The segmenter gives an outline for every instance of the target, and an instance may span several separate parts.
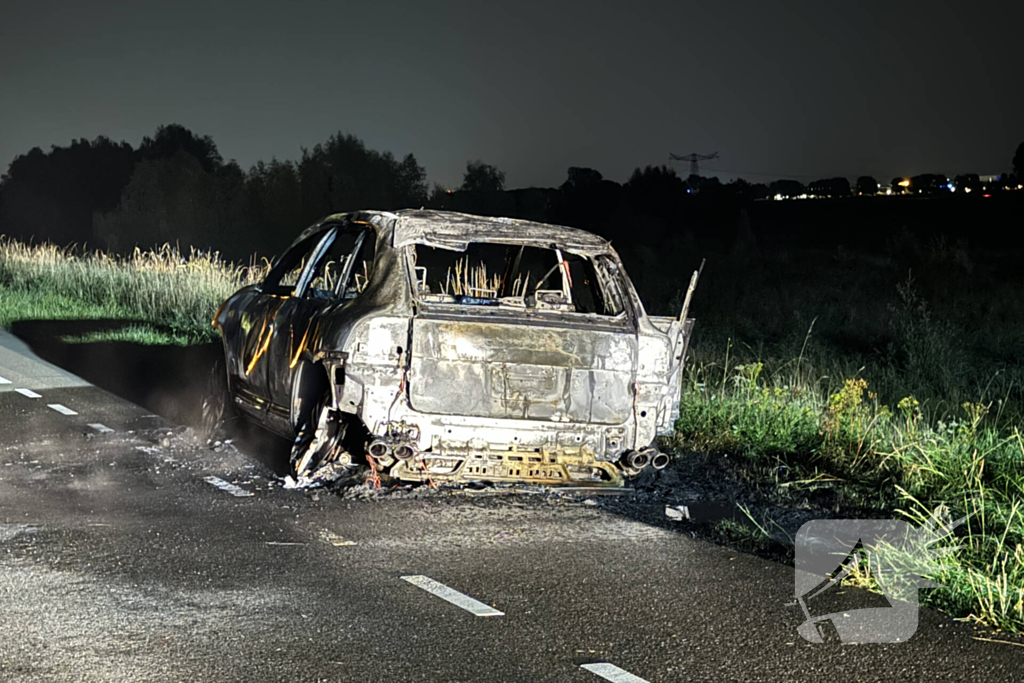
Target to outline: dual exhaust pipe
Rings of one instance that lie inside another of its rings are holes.
[[[648,448],[637,451],[632,451],[624,457],[624,464],[629,468],[637,471],[641,470],[649,465],[656,470],[662,470],[670,463],[670,457],[666,454],[658,451],[652,448]]]
[[[403,461],[411,460],[419,454],[419,450],[415,445],[408,443],[400,443],[393,446],[387,441],[378,438],[371,441],[367,447],[367,452],[378,462],[383,465],[391,464],[395,459]]]

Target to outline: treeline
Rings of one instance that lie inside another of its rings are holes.
[[[26,241],[82,244],[118,252],[167,243],[216,249],[234,259],[277,254],[305,226],[330,213],[367,208],[396,209],[422,206],[483,214],[516,217],[586,228],[613,240],[635,270],[651,274],[651,287],[660,288],[666,279],[658,275],[699,242],[700,249],[740,253],[785,233],[808,243],[836,230],[843,216],[851,218],[843,228],[844,242],[852,232],[864,243],[874,242],[869,230],[886,231],[911,224],[897,207],[850,206],[829,215],[827,232],[812,203],[754,202],[768,197],[812,195],[840,198],[877,192],[878,185],[872,178],[860,177],[853,189],[845,178],[824,179],[805,185],[790,179],[766,184],[693,175],[684,179],[666,165],[637,168],[626,183],[612,182],[595,169],[572,167],[560,187],[505,190],[505,176],[499,169],[476,160],[468,163],[459,188],[428,187],[426,171],[411,153],[401,158],[368,148],[355,136],[340,133],[302,153],[300,160],[260,162],[246,171],[233,161],[224,161],[213,140],[174,124],[160,127],[137,148],[102,137],[44,151],[37,148],[14,159],[0,182],[0,232]],[[918,176],[905,184],[912,189],[939,187],[938,176]],[[1012,163],[1019,174],[1024,157],[1023,143]]]
[[[0,232],[27,241],[84,244],[117,252],[167,243],[216,249],[233,258],[277,254],[301,228],[330,213],[366,208],[395,209],[424,206],[492,215],[507,215],[583,227],[613,238],[631,234],[631,226],[643,225],[651,238],[668,231],[693,186],[705,200],[751,199],[750,185],[741,181],[723,185],[713,178],[682,180],[667,166],[638,169],[626,184],[610,182],[594,169],[572,168],[560,188],[505,191],[505,173],[481,161],[470,161],[458,188],[428,187],[426,172],[411,153],[399,160],[390,153],[369,149],[355,136],[340,133],[302,153],[298,161],[259,162],[246,172],[234,161],[224,161],[213,140],[174,124],[160,127],[137,148],[102,137],[44,151],[38,148],[14,159],[0,183]]]
[[[426,172],[411,153],[398,161],[391,153],[373,151],[352,135],[338,134],[310,149],[304,149],[300,160],[261,162],[244,172],[235,161],[224,161],[211,137],[197,135],[179,125],[167,125],[142,141],[138,148],[101,137],[93,141],[82,140],[44,152],[38,148],[13,160],[0,185],[0,232],[25,240],[76,243],[122,252],[141,246],[168,243],[219,249],[234,256],[275,253],[292,240],[300,228],[331,212],[370,207],[392,208],[423,205],[427,198]]]

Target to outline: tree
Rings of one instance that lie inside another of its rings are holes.
[[[1024,141],[1017,148],[1013,161],[1014,172],[1018,179],[1024,177]]]
[[[393,210],[421,206],[427,201],[426,171],[410,153],[399,163],[391,153],[367,149],[363,142],[354,136],[339,133],[310,150],[304,150],[298,168],[302,199],[302,212],[311,220],[331,213],[367,209]]]
[[[857,195],[874,195],[878,193],[878,183],[872,176],[861,176],[856,180]]]
[[[468,162],[462,184],[459,189],[460,191],[479,192],[499,192],[505,189],[505,173],[493,166],[478,160]]]
[[[683,182],[672,168],[663,165],[661,166],[647,166],[642,169],[636,168],[625,185],[628,189],[644,193],[671,192],[677,192],[683,188]]]
[[[17,156],[9,167],[0,184],[0,224],[8,235],[39,240],[52,240],[62,244],[70,241],[87,242],[93,239],[93,212],[110,210],[117,204],[121,191],[131,176],[134,162],[134,152],[128,143],[116,143],[102,136],[91,142],[84,139],[76,140],[66,147],[52,146],[50,153],[34,147],[28,154]]]
[[[772,197],[780,196],[784,198],[793,198],[798,197],[806,193],[804,185],[798,181],[790,179],[780,179],[772,182],[768,188],[768,194]]]
[[[137,245],[147,247],[166,243],[197,247],[222,249],[242,240],[237,231],[243,223],[243,187],[240,169],[219,174],[206,171],[200,161],[190,153],[180,150],[173,155],[143,160],[138,163],[116,209],[96,217],[96,232],[112,249],[123,252]]]
[[[568,170],[568,177],[564,184],[559,188],[563,191],[574,189],[581,189],[599,184],[603,179],[602,174],[596,170],[588,168],[578,167],[570,167]]]
[[[622,186],[612,181],[604,179],[601,173],[595,169],[579,167],[569,167],[567,174],[567,179],[552,196],[536,190],[529,193],[529,200],[523,195],[524,202],[518,205],[523,217],[532,216],[544,221],[582,228],[607,235],[606,227],[615,213],[622,196]],[[527,201],[532,202],[532,209],[526,209]]]
[[[278,253],[291,242],[297,228],[312,222],[318,216],[308,215],[303,211],[301,190],[298,171],[296,164],[272,159],[269,163],[259,162],[251,168],[245,178],[247,223],[255,242],[248,249],[267,254]]]
[[[140,160],[163,158],[170,158],[180,151],[190,154],[198,161],[206,172],[213,172],[222,166],[224,162],[213,140],[209,135],[199,136],[177,123],[158,126],[153,138],[145,136],[137,151],[137,155]]]
[[[417,208],[423,206],[427,200],[428,192],[425,168],[419,165],[413,154],[408,153],[397,167],[395,177],[396,184],[394,191],[401,204],[410,208]]]

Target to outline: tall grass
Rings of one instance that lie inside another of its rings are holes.
[[[217,254],[190,249],[188,254],[171,245],[148,251],[136,250],[128,257],[118,257],[97,251],[89,252],[47,244],[29,245],[0,236],[0,325],[5,326],[16,320],[35,319],[90,319],[107,318],[155,324],[166,329],[172,341],[192,343],[215,339],[209,322],[220,303],[240,287],[259,280],[265,275],[267,263],[242,267],[226,262]]]
[[[892,514],[921,524],[936,506],[947,506],[955,516],[970,515],[959,540],[966,548],[943,561],[940,572],[929,578],[950,588],[926,594],[925,600],[958,616],[968,616],[1009,631],[1024,631],[1024,444],[1021,427],[1005,419],[1004,405],[965,401],[954,411],[926,415],[918,398],[907,394],[892,406],[882,403],[865,376],[844,377],[813,372],[801,360],[768,370],[762,361],[730,365],[728,349],[723,362],[691,365],[682,399],[676,439],[688,448],[740,455],[752,478],[795,496],[809,484],[831,487],[835,494],[836,514]]]

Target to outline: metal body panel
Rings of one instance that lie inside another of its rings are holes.
[[[629,417],[636,354],[636,336],[617,332],[569,329],[552,326],[525,326],[514,321],[457,320],[419,315],[413,323],[408,399],[414,409],[427,413],[522,419],[538,419],[577,423],[620,424]]]

